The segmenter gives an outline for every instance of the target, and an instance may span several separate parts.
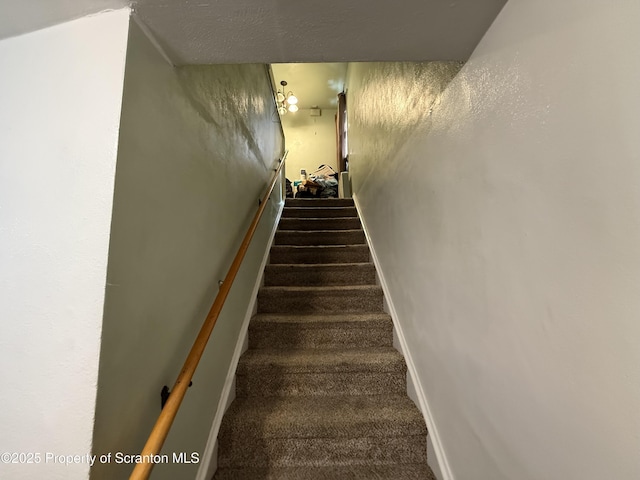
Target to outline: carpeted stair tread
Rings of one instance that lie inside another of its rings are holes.
[[[424,421],[416,406],[408,397],[401,395],[379,395],[375,396],[338,396],[318,398],[314,397],[255,397],[241,398],[231,406],[220,430],[222,436],[232,435],[237,438],[255,437],[264,439],[273,438],[314,438],[347,437],[351,438],[381,436],[393,437],[428,434]]]
[[[236,387],[237,397],[308,396],[324,397],[328,396],[401,394],[406,392],[406,367],[403,357],[391,347],[373,347],[365,349],[346,348],[342,349],[329,349],[315,348],[294,350],[282,349],[250,349],[240,359],[236,374]]]
[[[317,230],[313,231],[303,230],[278,230],[275,235],[274,242],[275,245],[315,245],[319,246],[328,245],[360,245],[365,243],[365,237],[363,229],[350,229],[348,230]]]
[[[358,215],[355,207],[345,206],[299,207],[295,206],[293,207],[285,206],[282,213],[282,217],[287,218],[297,218],[302,217],[311,218],[353,217]]]
[[[240,359],[237,370],[237,375],[247,375],[275,368],[279,374],[292,373],[311,373],[378,372],[405,372],[406,368],[402,355],[392,347],[377,347],[379,348],[355,349],[329,349],[279,350],[268,350],[264,349],[248,350]]]
[[[366,327],[376,325],[391,326],[391,317],[386,313],[372,313],[345,313],[323,314],[304,314],[306,315],[292,314],[262,313],[254,315],[249,326],[262,326],[266,324],[294,324],[297,326],[303,326],[307,328],[325,328],[333,324],[337,324],[345,328],[361,328],[367,324]]]
[[[383,295],[381,287],[374,285],[350,285],[348,286],[265,286],[260,289],[258,295],[258,313],[287,313],[291,312],[304,313],[370,312],[383,312]]]
[[[281,218],[278,227],[279,230],[332,230],[357,229],[363,228],[362,227],[360,220],[357,216],[352,217],[318,218],[297,217],[299,218]]]
[[[306,199],[302,198],[300,199],[287,198],[285,201],[285,206],[310,207],[333,206],[354,206],[354,200],[351,198],[347,198],[337,199],[333,198],[319,199]]]
[[[267,441],[262,440],[242,439],[227,442],[220,448],[218,465],[222,468],[231,466],[240,467],[320,467],[324,466],[385,465],[412,464],[425,462],[426,442],[426,435],[413,435],[396,437],[380,436],[351,438],[347,437],[305,438],[272,438]]]
[[[310,286],[286,285],[284,286],[269,286],[261,287],[260,291],[267,292],[276,292],[284,294],[299,293],[312,296],[321,294],[325,292],[330,293],[343,293],[344,295],[357,294],[360,292],[371,292],[382,293],[381,287],[377,285],[359,285],[337,286]]]
[[[249,330],[249,348],[256,349],[270,348],[275,349],[298,349],[313,348],[320,349],[382,347],[391,347],[393,340],[393,328],[390,316],[385,313],[371,313],[367,314],[357,313],[348,314],[342,313],[335,314],[311,314],[303,315],[281,314],[257,314],[250,323]]]
[[[278,467],[234,469],[230,468],[219,469],[213,480],[437,480],[427,463],[419,463],[417,464],[395,465],[378,465],[372,466],[364,465],[321,467]]]
[[[314,264],[366,262],[370,260],[369,248],[365,243],[361,245],[340,245],[318,246],[281,246],[275,245],[271,248],[270,255],[270,260],[271,264],[295,263],[304,264]]]
[[[376,274],[374,264],[365,262],[357,262],[355,263],[323,264],[313,265],[289,264],[272,264],[266,266],[264,280],[265,286],[280,286],[295,285],[302,286],[323,285],[327,286],[340,285],[357,285],[376,284]]]

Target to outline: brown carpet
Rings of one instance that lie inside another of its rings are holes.
[[[392,347],[393,333],[391,319],[383,310],[383,292],[375,283],[375,272],[353,201],[349,199],[305,200],[287,199],[258,298],[258,313],[251,321],[249,332],[249,350],[241,357],[236,374],[236,398],[224,417],[219,436],[218,480],[436,480],[426,462],[426,428],[421,414],[406,394],[406,365],[400,353]]]

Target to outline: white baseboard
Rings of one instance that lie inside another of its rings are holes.
[[[394,306],[387,283],[373,244],[364,218],[360,216],[366,240],[370,250],[372,260],[375,266],[379,283],[383,290],[386,309],[392,319],[394,327],[394,346],[399,349],[404,356],[408,371],[407,386],[407,393],[417,404],[423,415],[428,428],[430,444],[427,450],[431,451],[432,446],[438,464],[428,461],[438,480],[455,480],[451,470],[443,447],[423,388],[417,374],[416,369]],[[356,208],[360,213],[360,206],[357,195],[354,193],[353,197]]]
[[[242,325],[230,365],[212,424],[208,440],[204,450],[195,480],[211,480],[217,469],[217,454],[218,444],[217,439],[223,417],[225,413],[235,398],[235,374],[240,357],[248,347],[248,331],[249,323],[257,310],[257,297],[259,289],[262,285],[265,267],[268,261],[270,251],[284,206],[283,200],[278,212],[263,256],[249,304]]]

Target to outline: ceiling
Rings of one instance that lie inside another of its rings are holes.
[[[316,1],[280,0],[0,0],[0,38],[10,37],[103,10],[132,6],[139,19],[146,25],[175,64],[321,62],[466,60],[507,0],[405,0],[393,2],[388,0],[328,0]]]
[[[282,89],[279,83],[283,80],[287,82],[286,91],[292,91],[299,100],[298,107],[302,109],[306,109],[317,106],[323,109],[337,109],[337,94],[343,91],[346,79],[347,63],[296,63],[294,64],[272,64],[273,75],[277,88]]]
[[[287,90],[292,90],[300,100],[299,108],[336,108],[336,96],[344,88],[347,61],[411,61],[466,60],[507,0],[403,0],[394,2],[387,0],[333,0],[311,1],[287,0],[0,0],[0,39],[10,37],[109,9],[131,7],[138,20],[143,23],[175,64],[244,63],[272,63],[276,87],[282,79],[288,82]]]

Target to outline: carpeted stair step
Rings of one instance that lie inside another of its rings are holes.
[[[217,472],[213,480],[437,480],[434,474],[426,463],[418,463],[416,464],[388,465],[378,465],[372,466],[366,465],[319,467],[295,467],[221,468]]]
[[[321,199],[297,199],[287,198],[285,201],[285,206],[302,207],[316,207],[339,206],[354,206],[354,200],[351,198],[335,199],[331,198]]]
[[[270,264],[290,264],[294,263],[303,264],[351,263],[369,262],[370,258],[369,250],[367,244],[361,245],[317,246],[272,246],[270,253]]]
[[[288,285],[305,286],[318,286],[323,285],[327,286],[340,285],[368,285],[376,283],[375,266],[371,263],[344,263],[340,264],[325,264],[311,265],[289,264],[275,264],[267,265],[265,270],[264,281],[265,286],[284,286]]]
[[[285,206],[282,213],[282,217],[287,218],[297,218],[301,217],[312,218],[322,218],[345,217],[354,217],[358,215],[355,207],[328,206],[326,207],[317,206],[309,207],[293,207]]]
[[[287,199],[270,254],[270,264],[265,268],[264,285],[258,293],[258,312],[249,324],[249,348],[241,357],[236,370],[236,398],[224,417],[219,436],[217,480],[435,480],[426,463],[426,428],[421,414],[406,394],[406,365],[401,354],[393,348],[393,328],[390,316],[383,311],[383,290],[375,284],[376,276],[362,228],[352,199]]]
[[[344,245],[365,244],[365,238],[364,231],[360,229],[354,230],[330,230],[308,231],[282,230],[276,232],[274,242],[275,245]]]
[[[414,404],[404,395],[374,395],[368,396],[307,397],[239,398],[226,413],[220,432],[219,467],[275,466],[290,467],[306,466],[387,465],[395,463],[425,463],[426,439],[427,432],[423,419]]]
[[[402,394],[406,392],[406,367],[403,357],[392,347],[378,347],[359,349],[312,349],[290,350],[264,349],[248,350],[240,359],[236,373],[236,391],[238,397],[259,396],[313,396]]]
[[[416,463],[426,456],[426,436],[418,435],[407,437],[367,437],[354,439],[346,438],[287,438],[275,439],[266,443],[258,442],[249,446],[246,442],[238,443],[227,442],[226,445],[235,445],[234,456],[225,457],[224,452],[220,452],[219,466],[223,467],[230,466],[273,466],[281,467],[305,465],[309,467],[329,465],[391,465],[401,463]],[[304,458],[300,453],[304,451]]]
[[[251,320],[249,328],[249,349],[304,349],[311,348],[322,349],[384,347],[391,347],[393,342],[393,328],[391,318],[387,313],[359,314],[307,315],[258,314]]]
[[[258,313],[318,313],[383,312],[383,293],[381,287],[374,285],[352,285],[350,286],[281,286],[261,287],[258,296]]]
[[[281,218],[278,227],[281,230],[339,230],[358,229],[363,228],[358,217],[317,218],[293,218]]]

